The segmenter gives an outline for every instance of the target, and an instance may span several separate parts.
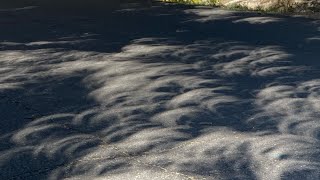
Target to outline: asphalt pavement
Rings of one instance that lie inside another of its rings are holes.
[[[214,8],[155,3],[144,7],[133,4],[122,6],[120,10],[79,11],[55,11],[29,7],[0,10],[0,179],[21,179],[25,180],[60,179],[154,180],[158,179],[261,180],[320,180],[320,20],[252,12],[245,12]]]

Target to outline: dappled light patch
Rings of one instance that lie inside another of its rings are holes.
[[[315,36],[317,37],[311,37],[306,39],[307,42],[311,43],[315,42],[319,42],[320,40],[320,36]]]
[[[235,23],[242,23],[257,24],[264,24],[269,23],[280,22],[284,20],[280,18],[268,17],[249,17],[251,18],[246,18],[233,21]]]
[[[301,150],[298,155],[291,153],[301,146],[293,139],[289,149],[281,143],[286,135],[277,135],[276,132],[318,138],[319,130],[316,122],[318,101],[307,96],[317,96],[318,80],[313,80],[296,85],[260,85],[261,90],[256,90],[257,95],[250,100],[237,95],[236,81],[226,82],[227,77],[245,76],[254,78],[261,77],[272,77],[299,71],[302,67],[290,65],[289,60],[292,56],[276,46],[256,47],[237,42],[221,43],[217,40],[198,41],[193,44],[184,45],[176,41],[173,46],[170,41],[151,39],[136,39],[130,45],[123,47],[121,52],[100,54],[91,52],[68,51],[57,55],[53,50],[47,51],[27,53],[20,51],[20,55],[13,52],[8,53],[17,58],[22,57],[14,65],[19,67],[19,63],[34,62],[36,66],[45,55],[48,60],[59,57],[60,61],[55,60],[53,65],[45,65],[45,71],[30,70],[26,72],[32,74],[33,80],[40,80],[45,77],[62,77],[76,74],[83,71],[92,72],[82,80],[83,85],[92,91],[87,96],[93,99],[100,105],[78,113],[62,114],[54,114],[34,120],[13,134],[11,140],[14,144],[31,148],[33,156],[41,155],[49,159],[60,159],[58,162],[68,165],[55,169],[51,175],[55,176],[84,177],[85,173],[97,177],[110,171],[114,176],[139,173],[146,170],[151,166],[156,168],[155,174],[164,170],[181,173],[182,178],[191,175],[206,177],[213,176],[224,179],[231,174],[235,177],[253,179],[258,176],[263,179],[275,179],[280,177],[288,167],[297,166],[292,162],[285,162],[297,157],[297,163],[308,165],[306,157],[318,155],[318,150],[312,150],[316,142],[310,139],[310,151]],[[244,112],[242,106],[248,106],[248,103],[256,103],[255,111]],[[264,172],[277,161],[282,161],[271,172],[272,177]],[[266,155],[258,154],[257,149],[271,149]],[[270,142],[279,141],[279,148]],[[263,135],[257,134],[256,130],[260,130]]]
[[[318,92],[313,91],[319,87],[318,79],[307,82],[299,83],[298,82],[295,86],[291,85],[274,85],[263,89],[257,94],[257,98],[256,103],[262,107],[265,113],[272,117],[277,117],[278,121],[278,128],[280,132],[312,137],[319,140],[319,125],[318,121],[319,111],[317,110],[319,106],[319,101],[317,98]]]
[[[232,61],[228,62],[217,63],[214,67],[220,74],[224,76],[237,75],[242,75],[261,76],[276,75],[280,71],[284,69],[291,69],[295,67],[288,66],[282,67],[278,65],[284,64],[288,64],[286,60],[290,55],[280,50],[279,47],[275,47],[269,46],[271,47],[256,48],[249,51],[246,47],[244,50],[238,49],[232,49],[243,53],[239,58]],[[272,65],[275,67],[270,67]]]
[[[73,33],[57,34],[55,40],[43,38],[27,41],[9,41],[1,43],[0,60],[0,107],[4,116],[2,121],[1,142],[0,168],[6,172],[0,178],[17,177],[51,179],[148,179],[152,177],[162,179],[228,179],[232,178],[245,179],[287,179],[299,177],[314,179],[319,178],[320,154],[319,98],[320,82],[318,77],[319,63],[313,59],[319,55],[314,43],[307,43],[305,39],[312,36],[315,27],[297,29],[296,40],[288,40],[289,35],[282,38],[270,36],[270,40],[259,43],[253,39],[261,37],[263,31],[248,37],[236,36],[237,30],[243,33],[250,28],[269,28],[280,23],[294,24],[299,27],[304,26],[298,19],[274,18],[249,14],[242,15],[227,10],[196,8],[187,10],[174,7],[174,11],[179,16],[166,9],[161,10],[173,19],[165,18],[144,10],[147,14],[131,13],[118,11],[114,14],[138,21],[128,25],[113,21],[114,28],[101,28],[109,25],[107,19],[92,23],[101,29],[95,31],[87,27],[87,19],[84,27],[72,25],[64,28]],[[206,28],[212,29],[221,26],[228,32],[201,32]],[[152,28],[142,26],[154,18],[159,18]],[[304,43],[305,47],[299,49],[285,41]],[[286,34],[288,29],[279,29],[279,34]],[[119,30],[134,27],[133,32]],[[166,23],[173,23],[176,27],[168,28]],[[182,33],[176,29],[187,29]],[[234,31],[226,27],[236,27]],[[87,37],[83,32],[89,32]]]
[[[238,18],[235,11],[218,9],[210,8],[206,9],[196,9],[186,10],[185,13],[190,14],[194,14],[198,16],[198,18],[194,20],[196,21],[199,22],[208,22],[218,20],[230,20]]]

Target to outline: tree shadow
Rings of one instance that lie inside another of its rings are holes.
[[[0,166],[3,170],[0,179],[85,179],[89,178],[122,179],[148,179],[152,177],[162,179],[290,179],[298,178],[319,179],[319,111],[318,42],[314,39],[320,34],[315,20],[239,12],[190,6],[154,4],[152,8],[131,9],[104,12],[103,16],[95,14],[47,14],[40,10],[8,11],[2,12],[0,23],[7,25],[0,30],[0,91],[1,123]]]

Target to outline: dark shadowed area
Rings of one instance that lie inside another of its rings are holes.
[[[320,76],[320,20],[223,10],[218,8],[195,7],[153,2],[149,3],[123,3],[115,8],[96,11],[53,11],[37,6],[1,8],[0,16],[0,179],[108,179],[112,180],[135,179],[165,179],[280,180],[320,180]]]

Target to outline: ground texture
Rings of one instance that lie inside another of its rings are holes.
[[[128,6],[118,11],[87,13],[46,13],[34,7],[0,10],[0,179],[122,179],[152,180],[161,179],[203,179],[234,180],[238,179],[285,180],[320,180],[320,21],[316,20],[231,11],[214,8],[199,8],[184,6],[155,4],[148,8]]]

